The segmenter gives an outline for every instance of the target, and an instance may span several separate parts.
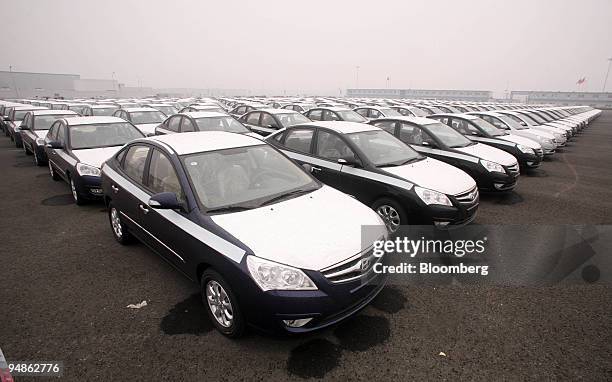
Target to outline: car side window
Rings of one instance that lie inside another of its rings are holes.
[[[132,179],[140,184],[144,183],[143,182],[144,171],[147,157],[149,152],[149,147],[140,145],[135,145],[130,147],[125,156],[123,164],[123,171]]]
[[[51,141],[54,140],[56,140],[58,128],[60,122],[55,122],[51,127],[47,134],[46,138]]]
[[[62,124],[61,123],[58,127],[58,131],[56,140],[63,146],[65,146],[66,142],[66,126],[65,126]]]
[[[452,119],[452,124],[451,126],[462,134],[467,135],[475,135],[472,133],[480,134],[478,130],[474,127],[467,121],[459,119]]]
[[[428,134],[418,127],[413,125],[409,124],[402,123],[400,127],[399,139],[405,143],[423,146],[423,142],[431,140]]]
[[[341,138],[336,134],[320,130],[317,135],[317,147],[316,151],[317,155],[323,158],[335,161],[341,158],[355,158],[355,154]]]
[[[380,128],[392,134],[395,134],[395,130],[396,124],[394,121],[380,121],[382,122],[377,122],[373,125]]]
[[[370,118],[375,119],[373,118],[378,118],[382,116],[382,113],[375,109],[370,109],[370,113],[369,114]]]
[[[262,116],[260,126],[264,127],[273,128],[279,128],[278,124],[272,115],[268,113],[262,113]]]
[[[148,188],[152,190],[154,193],[169,192],[176,194],[177,198],[180,200],[184,200],[182,189],[176,172],[171,162],[166,155],[155,148],[152,153],[149,168],[147,183]]]
[[[31,114],[28,113],[24,118],[21,124],[23,126],[29,126],[31,118]]]
[[[249,114],[246,119],[246,123],[253,125],[259,125],[259,118],[261,113],[257,112],[252,112],[254,113]]]
[[[312,129],[290,129],[286,134],[284,145],[286,147],[289,149],[300,152],[309,153],[310,151],[314,130]]]
[[[314,121],[318,121],[322,120],[322,110],[320,109],[316,109],[318,110],[311,110],[308,114],[308,118],[309,118]]]
[[[181,132],[191,132],[195,131],[195,127],[189,118],[184,117],[181,124]]]
[[[368,116],[368,109],[364,108],[360,108],[362,109],[358,109],[354,110],[359,114],[362,115],[362,116],[367,118]]]
[[[324,110],[322,120],[325,121],[336,121],[340,120],[340,119],[336,113],[328,110]]]
[[[176,117],[172,117],[168,122],[167,126],[168,130],[175,132],[179,132],[179,128],[180,122],[182,117],[180,116],[174,116]]]

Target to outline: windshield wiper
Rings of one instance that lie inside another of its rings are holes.
[[[425,158],[424,156],[419,156],[407,160],[400,163],[396,163],[390,162],[392,163],[387,163],[377,166],[378,167],[392,167],[401,166],[414,162],[419,161]]]
[[[226,212],[235,212],[248,210],[256,208],[257,207],[251,206],[230,205],[228,206],[218,208],[210,209],[206,211],[207,213]]]
[[[268,205],[275,202],[286,198],[292,196],[309,193],[313,191],[312,189],[297,189],[299,190],[295,190],[284,193],[270,199],[269,199],[261,204],[260,206]]]

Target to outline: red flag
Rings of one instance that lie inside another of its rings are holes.
[[[580,85],[584,83],[585,81],[586,83],[586,77],[582,77],[584,78],[580,78],[577,82],[576,84]]]

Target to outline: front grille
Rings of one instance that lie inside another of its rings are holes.
[[[373,248],[371,247],[366,250],[349,259],[325,269],[320,272],[332,283],[339,283],[352,281],[369,274],[372,270],[375,264],[382,261],[382,257],[375,257],[373,254]]]
[[[520,172],[518,163],[515,164],[510,166],[504,166],[509,174],[516,177],[517,176],[519,175],[519,171]]]
[[[458,194],[454,195],[455,199],[462,205],[466,206],[468,210],[472,209],[478,205],[479,197],[479,193],[476,186],[471,189],[465,192]]]

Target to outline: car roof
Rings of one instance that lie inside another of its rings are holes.
[[[115,123],[126,123],[125,120],[118,117],[108,116],[86,116],[84,117],[69,117],[64,119],[68,125],[77,125],[92,124]]]
[[[220,112],[212,111],[199,111],[195,112],[187,112],[179,113],[180,115],[184,115],[189,116],[195,119],[202,118],[223,117],[229,117],[231,118],[228,114]]]
[[[117,105],[109,104],[94,104],[89,106],[92,108],[114,108],[118,109],[118,107]]]
[[[20,111],[27,110],[51,110],[46,107],[40,106],[34,106],[25,104],[21,106],[17,106],[13,105],[14,106],[14,110]]]
[[[71,110],[59,110],[43,109],[41,110],[33,110],[32,113],[34,116],[47,115],[77,115],[77,113]]]
[[[474,120],[479,119],[479,117],[475,115],[466,113],[437,113],[432,116],[449,117],[463,118],[469,120]]]
[[[333,111],[352,111],[352,109],[347,106],[348,107],[330,106],[332,107],[322,106],[318,106],[312,109],[325,109]]]
[[[259,109],[251,111],[251,112],[258,111],[262,111],[267,112],[271,114],[293,114],[297,113],[298,114],[302,114],[293,110],[287,109],[282,109],[266,108],[262,108],[264,109]]]
[[[149,107],[130,107],[126,108],[120,109],[127,112],[159,112],[159,111],[153,108]]]
[[[319,121],[315,122],[309,123],[303,125],[319,127],[326,128],[337,132],[341,134],[347,134],[359,132],[375,130],[379,130],[379,128],[374,126],[362,123],[355,122],[341,121]],[[295,125],[294,127],[299,125]]]
[[[373,120],[375,121],[380,120],[402,120],[407,122],[411,122],[420,125],[424,125],[436,123],[440,123],[437,120],[423,117],[405,116],[394,116],[390,117],[385,117]]]
[[[204,131],[202,132],[193,132],[163,135],[146,138],[145,140],[150,140],[160,142],[172,148],[178,155],[182,155],[240,147],[252,146],[266,144],[258,139],[247,135],[220,131]]]

